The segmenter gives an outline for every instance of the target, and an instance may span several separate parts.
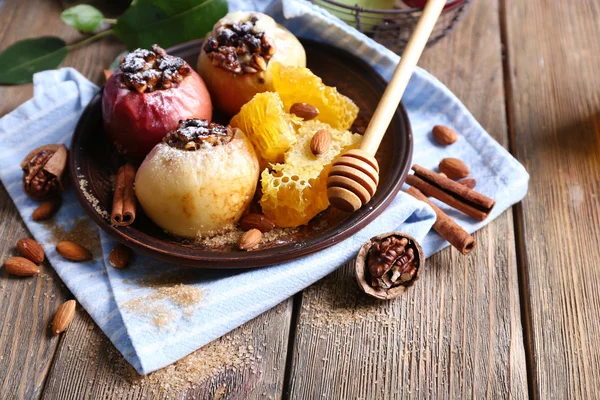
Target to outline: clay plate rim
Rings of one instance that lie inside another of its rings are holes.
[[[183,254],[177,251],[178,246],[153,236],[150,241],[143,241],[133,237],[139,230],[128,227],[118,229],[99,215],[85,197],[79,185],[78,177],[79,157],[81,153],[80,139],[87,132],[85,123],[94,108],[101,107],[102,89],[90,102],[84,111],[76,127],[71,141],[69,162],[70,174],[76,196],[85,211],[99,227],[118,241],[143,254],[168,262],[192,267],[216,269],[233,268],[243,269],[268,266],[297,259],[317,252],[347,239],[379,216],[398,194],[406,178],[411,164],[413,149],[412,131],[406,110],[401,103],[394,118],[399,118],[406,136],[406,146],[403,154],[398,154],[397,159],[405,161],[403,165],[393,167],[390,174],[395,182],[381,182],[375,197],[370,203],[345,220],[336,228],[301,242],[268,249],[248,252],[237,251],[223,252],[215,252],[199,250],[193,254]],[[303,45],[318,48],[337,57],[345,58],[354,63],[374,80],[373,85],[385,88],[386,82],[372,67],[352,54],[325,44],[310,40],[301,39]],[[196,40],[166,49],[171,54],[183,57],[199,48],[203,40]],[[377,198],[383,189],[385,192],[379,202],[374,202]],[[156,242],[169,249],[167,250],[157,247]]]

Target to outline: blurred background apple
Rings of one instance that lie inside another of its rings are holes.
[[[383,14],[379,13],[360,12],[360,26],[353,11],[333,4],[327,1],[319,0],[315,0],[314,3],[320,6],[350,25],[351,26],[358,29],[363,32],[371,30],[383,20]],[[356,6],[378,10],[393,9],[394,7],[395,0],[335,0],[335,2],[352,7]]]

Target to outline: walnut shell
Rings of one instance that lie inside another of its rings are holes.
[[[368,295],[381,300],[389,300],[399,297],[407,291],[409,287],[413,285],[416,280],[418,280],[425,261],[425,257],[421,247],[415,238],[405,233],[396,231],[381,234],[373,237],[363,244],[355,260],[355,277],[360,289]],[[390,236],[397,236],[401,238],[405,238],[409,240],[409,245],[415,249],[416,275],[407,283],[392,287],[388,289],[373,287],[370,282],[370,278],[368,270],[368,262],[367,264],[369,250],[376,241],[382,240]]]

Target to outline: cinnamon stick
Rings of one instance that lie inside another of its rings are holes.
[[[424,195],[431,196],[451,206],[480,221],[485,220],[495,205],[496,201],[468,187],[418,165],[413,165],[414,174],[407,177],[406,183],[419,189]]]
[[[433,226],[433,229],[458,250],[465,255],[469,254],[475,247],[475,239],[438,207],[434,204],[422,193],[414,187],[410,187],[405,192],[419,200],[423,201],[433,208],[436,214],[436,221]]]
[[[119,168],[113,199],[113,204],[111,216],[111,223],[116,226],[128,226],[134,222],[136,215],[136,199],[134,191],[134,183],[136,172],[136,168],[130,164],[125,164]]]

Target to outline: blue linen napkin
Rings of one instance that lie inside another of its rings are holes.
[[[35,146],[47,143],[68,143],[81,111],[99,89],[70,67],[36,74],[34,78],[34,97],[0,120],[0,177],[32,234],[43,246],[48,258],[58,274],[80,303],[128,361],[141,375],[164,367],[251,319],[328,274],[353,257],[362,243],[373,235],[392,230],[406,231],[421,242],[426,254],[430,255],[449,244],[430,230],[436,216],[429,207],[401,192],[388,209],[371,224],[349,239],[317,254],[295,261],[256,270],[240,271],[201,271],[179,267],[139,255],[128,269],[120,270],[110,267],[107,257],[115,243],[86,218],[71,189],[65,193],[63,206],[53,222],[42,224],[31,221],[31,215],[37,204],[22,193],[19,162]],[[466,160],[478,182],[478,190],[498,201],[491,215],[485,222],[478,222],[442,204],[437,203],[467,230],[473,233],[525,196],[529,175],[510,154],[489,136],[448,88],[419,68],[411,80],[403,100],[410,117],[415,141],[414,160],[425,167],[434,168],[441,158],[451,156]],[[299,36],[320,40],[352,52],[375,67],[388,80],[398,61],[397,56],[320,9],[300,0],[284,0],[272,4],[268,12]],[[56,254],[55,243],[73,227],[80,233],[85,232],[94,257],[94,261],[83,263],[68,262]],[[457,143],[447,147],[438,146],[431,138],[431,127],[436,124],[449,125],[462,135]],[[184,290],[194,302],[185,301],[168,291],[172,286],[156,285],[165,275],[174,277],[173,282],[183,283],[177,290]],[[254,9],[262,9],[268,2],[254,1]],[[247,8],[232,1],[229,9]],[[162,318],[157,325],[156,315]]]

